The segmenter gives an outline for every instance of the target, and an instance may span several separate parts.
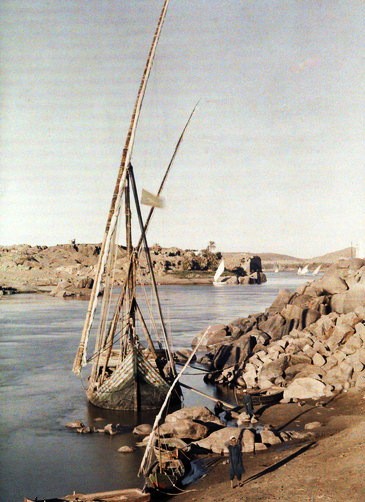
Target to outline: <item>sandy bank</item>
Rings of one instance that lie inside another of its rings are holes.
[[[225,457],[218,457],[218,461],[205,478],[190,486],[187,491],[174,499],[185,502],[195,501],[210,502],[234,501],[257,502],[277,501],[286,502],[292,501],[303,502],[313,501],[336,502],[359,502],[364,500],[364,481],[365,469],[363,460],[365,423],[364,415],[365,401],[363,394],[352,390],[325,401],[323,406],[316,406],[312,401],[301,406],[296,403],[279,404],[262,411],[260,422],[269,423],[278,428],[303,430],[305,423],[319,421],[324,425],[314,430],[314,441],[274,446],[263,452],[243,455],[245,473],[243,478],[244,486],[231,489]]]

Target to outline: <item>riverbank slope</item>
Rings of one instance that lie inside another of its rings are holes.
[[[243,454],[243,462],[245,470],[242,487],[230,488],[227,457],[220,457],[214,467],[209,471],[207,476],[193,485],[189,486],[188,490],[177,497],[180,502],[234,502],[238,501],[251,502],[286,501],[307,502],[311,501],[334,502],[359,502],[364,500],[365,467],[364,463],[365,401],[361,392],[350,390],[325,401],[319,406],[312,402],[279,404],[264,410],[260,418],[260,422],[269,423],[278,428],[304,429],[306,424],[318,421],[321,425],[313,431],[313,439],[310,441],[274,446],[262,452]]]

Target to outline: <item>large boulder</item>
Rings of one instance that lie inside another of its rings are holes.
[[[255,433],[253,430],[249,429],[244,429],[243,434],[242,441],[243,451],[246,452],[254,452],[255,450]]]
[[[249,276],[249,284],[261,284],[267,282],[267,279],[265,274],[261,272],[255,272],[250,275]],[[246,277],[245,277],[241,279],[246,279]]]
[[[361,284],[357,284],[350,289],[344,292],[333,295],[331,299],[331,309],[336,312],[341,313],[348,313],[354,311],[358,309],[365,309],[365,286]]]
[[[140,424],[133,429],[133,434],[141,436],[145,436],[149,435],[152,431],[152,426],[149,424]]]
[[[192,346],[196,346],[199,342],[203,334],[205,335],[201,344],[201,347],[209,347],[220,344],[225,343],[232,341],[227,325],[219,324],[215,325],[209,327],[205,330],[200,333],[202,334],[196,337],[192,341]]]
[[[272,314],[280,312],[290,301],[291,297],[293,296],[293,292],[290,291],[286,289],[282,290],[279,290],[278,295],[272,304],[265,312],[267,314]]]
[[[315,336],[317,340],[326,340],[330,337],[333,332],[335,328],[335,324],[336,318],[335,319],[332,313],[328,315],[324,315],[309,327],[308,330]]]
[[[264,364],[259,372],[259,378],[265,378],[272,382],[277,378],[283,375],[283,371],[284,372],[288,365],[289,357],[287,356],[282,356],[278,359]]]
[[[260,431],[261,442],[267,445],[271,445],[280,444],[282,441],[279,435],[272,430],[268,429],[264,429]]]
[[[247,332],[252,330],[257,324],[257,320],[255,316],[248,316],[250,317],[236,319],[229,324],[228,328],[237,327],[242,335],[247,333]]]
[[[242,336],[238,339],[233,342],[233,347],[235,350],[236,358],[236,362],[239,366],[250,356],[254,347],[256,343],[256,338],[252,337],[250,332],[247,334]]]
[[[243,372],[242,377],[244,381],[247,388],[252,388],[256,386],[257,371],[254,365],[250,363],[247,363],[245,367],[244,374]]]
[[[230,439],[233,435],[238,439],[242,430],[236,427],[235,427],[226,427],[214,432],[204,439],[198,441],[193,443],[200,447],[218,454],[228,454],[228,444]]]
[[[259,329],[267,334],[272,340],[276,340],[280,339],[283,335],[283,328],[286,322],[285,318],[279,313],[278,313],[271,316],[265,321],[259,323]]]
[[[332,335],[330,337],[327,341],[327,344],[330,349],[333,350],[340,345],[340,344],[345,342],[355,331],[350,325],[341,322],[337,322],[336,326],[333,331]]]
[[[318,291],[322,294],[327,294],[331,295],[344,292],[349,289],[345,281],[339,277],[335,275],[330,274],[326,274],[322,279],[318,280],[315,284]]]
[[[197,440],[204,438],[208,435],[209,431],[208,427],[200,423],[194,421],[190,419],[186,418],[187,419],[162,424],[159,428],[159,432],[160,436],[170,436],[182,439]]]
[[[262,272],[262,268],[261,259],[259,256],[255,255],[245,255],[241,260],[240,265],[246,273],[246,275],[250,275],[253,273],[258,272]]]
[[[326,389],[326,385],[322,382],[318,380],[311,377],[305,377],[301,378],[296,378],[284,391],[284,399],[318,399],[322,397],[327,395]]]
[[[165,423],[170,423],[174,424],[182,420],[193,420],[205,423],[214,423],[222,426],[226,425],[217,417],[206,407],[202,406],[195,406],[193,407],[183,408],[176,411],[172,413],[167,415],[165,419]]]
[[[231,344],[223,344],[216,349],[212,359],[211,365],[214,370],[222,370],[226,368],[242,367],[249,356],[251,355],[252,349],[255,343],[255,339],[250,336],[249,334],[240,337]]]
[[[315,377],[319,375],[320,376],[324,375],[326,372],[322,367],[316,366],[312,364],[305,364],[307,363],[299,364],[294,365],[290,366],[285,370],[285,377],[289,380],[294,379],[298,375],[307,376],[311,376]]]

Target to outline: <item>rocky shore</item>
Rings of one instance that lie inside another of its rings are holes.
[[[179,495],[180,500],[215,502],[240,500],[253,501],[297,500],[301,502],[320,500],[331,502],[358,502],[363,499],[364,466],[363,461],[364,440],[365,338],[365,261],[358,259],[340,261],[328,269],[322,278],[302,285],[294,292],[283,290],[265,312],[237,319],[226,325],[217,325],[204,332],[204,350],[196,361],[207,370],[205,380],[210,384],[227,388],[235,399],[237,406],[224,404],[224,409],[200,406],[181,409],[167,415],[159,428],[160,437],[180,439],[184,445],[184,453],[202,465],[209,459],[206,477],[184,489]],[[243,487],[230,488],[228,477],[227,452],[228,441],[233,434],[241,443],[245,470]],[[78,427],[79,433],[102,432],[113,435],[123,431],[122,424],[109,424],[102,428]],[[137,434],[136,447],[146,446],[151,428],[148,424],[142,424],[133,431]],[[254,397],[254,412],[253,417],[243,403],[246,391]],[[174,354],[180,363],[187,359],[192,351],[185,349]],[[124,454],[135,452],[135,447],[121,445],[118,451]],[[200,336],[191,345],[196,345]]]
[[[262,449],[244,453],[243,458],[244,471],[242,487],[230,488],[227,456],[216,455],[214,464],[206,470],[206,475],[197,482],[185,488],[185,492],[179,493],[177,500],[184,502],[255,502],[288,501],[307,502],[317,501],[330,502],[363,502],[365,469],[363,459],[364,452],[365,424],[364,415],[365,401],[361,392],[352,389],[347,392],[343,392],[331,398],[323,398],[317,401],[307,400],[296,403],[279,404],[259,411],[259,419],[261,424],[269,424],[272,429],[283,432],[292,429],[304,432],[302,439],[293,439],[287,442],[279,442]]]
[[[355,259],[341,261],[329,268],[321,279],[301,285],[294,293],[283,289],[273,303],[265,312],[234,320],[228,325],[212,326],[204,336],[204,344],[208,352],[199,361],[207,365],[209,372],[204,379],[209,383],[229,386],[236,389],[238,393],[247,388],[264,390],[268,392],[284,391],[284,400],[330,396],[335,392],[354,387],[362,391],[365,387],[365,271],[364,260]],[[197,344],[198,337],[192,342]]]
[[[97,262],[101,247],[101,244],[82,244],[72,243],[50,247],[23,245],[0,247],[0,296],[9,294],[34,292],[41,293],[48,293],[54,296],[66,298],[89,298]],[[157,244],[150,249],[156,280],[160,284],[212,283],[214,273],[222,257],[221,253],[215,253],[208,248],[200,251],[184,250],[175,247],[169,248],[163,248]],[[230,284],[252,284],[265,282],[266,278],[262,271],[260,258],[249,254],[240,254],[231,263],[222,280]],[[125,247],[118,247],[114,276],[115,285],[122,285],[127,269],[127,259]],[[137,281],[141,283],[149,283],[148,269],[146,260],[142,252]]]
[[[229,501],[320,500],[342,502],[363,500],[364,486],[364,426],[365,352],[365,260],[341,260],[331,267],[321,279],[300,286],[295,292],[281,291],[271,306],[263,313],[235,320],[228,325],[213,326],[203,337],[207,352],[197,361],[209,368],[205,380],[215,385],[231,388],[238,403],[242,404],[244,392],[283,395],[279,405],[255,407],[255,414],[252,419],[242,406],[217,417],[206,408],[198,407],[181,410],[167,416],[160,430],[161,435],[177,437],[187,440],[193,452],[215,454],[217,462],[207,478],[190,487],[189,493],[179,495],[180,500]],[[246,469],[244,485],[231,490],[228,479],[227,445],[232,434],[241,441]],[[179,354],[180,359],[189,355]]]

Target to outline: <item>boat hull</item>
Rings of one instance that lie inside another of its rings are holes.
[[[137,350],[131,352],[114,371],[99,387],[91,380],[87,393],[87,398],[94,406],[105,409],[116,410],[146,410],[159,408],[163,402],[170,386],[153,366],[146,360],[141,352]],[[179,400],[178,390],[174,395],[175,402]]]
[[[213,282],[213,286],[217,287],[221,287],[226,285],[226,282]]]
[[[171,459],[164,463],[163,464],[161,472],[158,462],[153,466],[148,476],[149,483],[152,488],[160,490],[170,490],[176,487],[177,484],[181,481],[185,474],[185,469],[184,465],[182,461],[178,459]]]
[[[253,405],[255,406],[262,405],[272,405],[278,403],[283,397],[283,391],[281,391],[271,394],[266,394],[259,392],[252,392],[248,391],[248,392],[251,396]],[[243,393],[238,393],[236,394],[240,397]]]

